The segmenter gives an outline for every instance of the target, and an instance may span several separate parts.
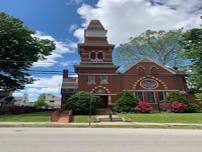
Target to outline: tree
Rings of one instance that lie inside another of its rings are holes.
[[[97,108],[99,104],[100,99],[99,97],[94,95],[87,92],[81,91],[82,92],[78,92],[70,97],[66,102],[65,105],[66,108],[69,109],[73,110],[74,114],[88,114],[90,113],[90,109],[91,109],[91,113],[94,114],[95,114]]]
[[[9,90],[13,90],[20,89],[24,88],[25,84],[31,83],[34,81],[33,80],[30,76],[26,71],[26,70],[32,66],[32,64],[40,59],[45,59],[45,56],[50,55],[51,51],[55,49],[55,46],[53,42],[48,40],[40,39],[36,37],[33,36],[35,32],[29,29],[25,26],[24,26],[22,21],[14,17],[4,13],[0,13],[0,69],[0,89]]]
[[[124,44],[122,44],[117,48],[115,50],[115,61],[118,65],[119,64],[121,63],[122,67],[127,67],[145,57],[149,57],[155,60],[164,65],[168,65],[174,67],[178,66],[184,63],[184,59],[181,55],[183,49],[179,43],[179,40],[183,39],[182,38],[182,29],[178,29],[180,30],[171,30],[167,32],[165,31],[156,31],[148,30],[145,32],[136,37],[134,37],[130,38],[130,41]]]
[[[40,94],[35,103],[35,105],[40,107],[47,106],[46,102],[45,101],[46,94],[45,93],[41,93],[43,94]]]
[[[193,87],[196,91],[196,96],[198,99],[198,100],[202,102],[202,28],[195,28],[188,31],[184,34],[184,41],[182,41],[183,46],[184,44],[185,51],[184,53],[186,57],[188,57],[191,61],[192,62],[191,67],[191,73],[192,73],[189,77],[189,81],[191,82]]]
[[[133,112],[135,111],[135,107],[137,106],[138,99],[129,92],[126,91],[122,93],[121,96],[117,101],[115,105],[115,107],[114,107],[117,112]]]
[[[182,36],[184,36],[184,40],[182,42],[183,46],[185,50],[184,55],[191,60],[191,74],[189,78],[189,79],[192,83],[192,85],[196,90],[200,91],[199,88],[202,88],[202,28],[196,28],[189,30]]]

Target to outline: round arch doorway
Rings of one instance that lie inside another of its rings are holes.
[[[108,108],[108,95],[99,95],[100,97],[100,103],[98,107],[99,108]]]

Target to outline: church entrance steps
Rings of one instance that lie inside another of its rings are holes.
[[[111,111],[111,109],[105,108],[99,108],[98,110],[97,108],[96,114],[99,115],[109,115]]]
[[[116,115],[97,115],[96,118],[99,122],[123,122],[123,119],[121,118]]]

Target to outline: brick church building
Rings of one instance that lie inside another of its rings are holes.
[[[85,91],[90,92],[101,97],[101,103],[100,108],[106,108],[113,105],[119,97],[120,93],[124,91],[128,91],[139,97],[140,100],[143,100],[148,102],[155,107],[161,102],[165,100],[166,93],[173,91],[178,91],[186,94],[187,90],[186,83],[184,74],[176,69],[169,68],[155,62],[149,58],[145,58],[136,63],[128,69],[123,73],[118,70],[118,66],[113,64],[112,57],[112,53],[114,45],[109,43],[106,36],[107,30],[103,26],[98,20],[92,20],[87,27],[84,32],[84,43],[78,44],[78,51],[81,57],[81,61],[79,65],[75,65],[75,71],[78,75],[78,77],[72,77],[68,76],[68,70],[64,70],[63,75],[63,80],[61,92],[63,101],[68,97],[77,91]]]

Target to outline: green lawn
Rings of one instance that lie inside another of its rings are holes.
[[[139,122],[143,122],[160,123],[202,123],[202,113],[156,113],[152,114],[120,114],[119,116],[123,118],[128,121]]]
[[[51,112],[49,111],[47,112],[36,112],[32,113],[20,114],[10,115],[12,114],[6,115],[0,115],[0,122],[48,122],[50,119]]]
[[[73,122],[80,123],[85,123],[89,122],[89,116],[87,115],[77,115],[73,116]],[[92,121],[96,121],[96,120],[95,116],[93,116],[91,117]]]

